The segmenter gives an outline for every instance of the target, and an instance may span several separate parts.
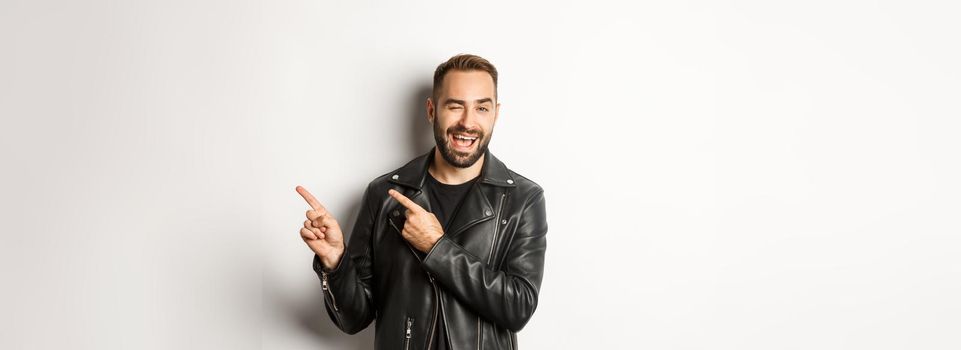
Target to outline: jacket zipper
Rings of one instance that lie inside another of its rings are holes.
[[[494,229],[488,261],[488,265],[491,264],[494,253],[495,244],[497,240],[500,223],[500,218],[503,207],[504,200],[506,196],[506,193],[503,193],[500,198],[495,218],[494,219]]]
[[[435,334],[435,330],[438,317],[438,312],[441,304],[439,297],[439,292],[435,283],[432,275],[428,272],[428,276],[434,292],[435,300],[434,311],[432,320],[431,324],[430,333],[428,340],[427,350],[430,350],[433,344],[433,338]]]
[[[322,288],[325,294],[329,295],[332,305],[335,311],[340,312],[336,302],[333,292],[330,290],[328,282],[328,276],[327,272],[322,270]]]
[[[500,223],[500,216],[503,210],[503,204],[507,193],[503,193],[499,201],[497,210],[494,222],[495,223],[492,241],[487,264],[490,265],[492,262],[492,260],[499,229]],[[481,326],[481,318],[482,317],[478,316],[477,321],[477,349],[480,350],[481,348],[482,329]],[[512,348],[513,350],[513,343]]]
[[[482,330],[481,329],[481,318],[479,315],[477,318],[477,350],[481,349]]]
[[[408,317],[406,321],[406,329],[404,345],[404,349],[407,350],[409,349],[409,345],[411,336],[411,331],[413,320],[413,318]]]

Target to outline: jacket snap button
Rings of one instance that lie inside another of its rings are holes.
[[[485,215],[489,216],[491,215],[491,211],[489,210],[485,210]]]
[[[399,215],[399,211],[398,210],[394,210],[392,213],[393,216],[397,216]]]
[[[505,181],[509,184],[513,184],[515,182],[511,179],[507,179],[509,180]]]
[[[506,218],[505,220],[504,218],[501,223],[504,224],[508,223],[507,222]]]
[[[399,175],[396,175],[396,174],[392,176],[393,181],[394,180],[397,180],[399,177]]]

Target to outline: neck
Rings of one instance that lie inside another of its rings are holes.
[[[480,175],[480,174],[486,155],[482,155],[474,164],[466,168],[461,168],[453,166],[446,161],[441,154],[439,149],[435,148],[433,159],[428,170],[432,176],[440,182],[446,184],[455,185],[464,183]]]

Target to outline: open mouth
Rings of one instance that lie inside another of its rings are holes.
[[[466,152],[471,150],[476,142],[478,138],[477,136],[462,134],[452,134],[450,140],[451,145],[457,150]]]

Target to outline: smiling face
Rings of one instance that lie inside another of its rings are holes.
[[[484,154],[491,139],[493,128],[499,112],[500,104],[496,102],[496,93],[493,78],[486,72],[477,70],[465,71],[451,70],[444,76],[442,86],[439,90],[435,102],[429,98],[427,102],[428,120],[432,123],[435,141],[442,156],[450,165],[461,168],[470,167]]]

